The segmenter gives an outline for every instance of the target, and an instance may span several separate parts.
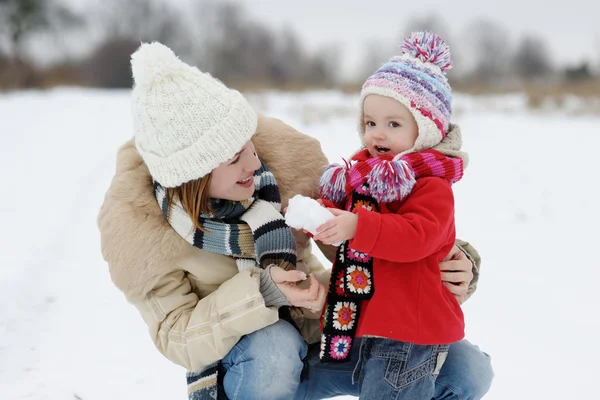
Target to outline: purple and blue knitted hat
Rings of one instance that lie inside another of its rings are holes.
[[[419,133],[414,147],[406,152],[419,151],[433,147],[443,139],[448,131],[452,109],[452,97],[451,88],[445,75],[445,71],[452,68],[449,46],[439,36],[428,32],[413,32],[404,42],[401,48],[403,54],[392,58],[367,79],[362,88],[360,100],[361,114],[359,125],[359,130],[361,137],[364,133],[363,116],[363,106],[365,97],[371,94],[376,94],[392,98],[396,100],[408,108],[416,120],[419,129]]]

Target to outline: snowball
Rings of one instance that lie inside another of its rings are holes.
[[[335,216],[332,213],[315,200],[311,198],[300,195],[297,195],[290,199],[285,216],[285,220],[287,225],[295,229],[303,229],[314,235],[317,235],[317,227],[318,227]],[[334,243],[335,246],[340,246],[341,242],[339,243]]]

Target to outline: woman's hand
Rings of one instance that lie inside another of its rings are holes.
[[[294,284],[308,278],[304,272],[294,270],[286,271],[279,267],[273,266],[270,270],[272,279],[277,286],[286,298],[293,306],[306,308],[314,312],[320,312],[324,305],[327,292],[326,288],[317,280],[314,274],[310,274],[310,287],[306,289],[302,289]]]
[[[472,263],[462,251],[455,245],[449,253],[440,264],[442,282],[447,289],[451,292],[460,304],[464,302],[466,297],[469,285],[474,276],[472,271],[473,267]]]

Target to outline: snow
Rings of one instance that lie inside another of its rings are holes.
[[[2,399],[186,399],[185,373],[156,352],[141,318],[112,284],[100,251],[100,241],[95,219],[114,170],[116,149],[130,137],[129,92],[61,88],[43,92],[32,91],[0,94],[0,118],[4,143],[0,150],[3,189],[0,204],[1,229],[0,334],[0,391]],[[454,107],[471,160],[464,179],[455,186],[458,236],[471,241],[484,257],[478,292],[464,305],[467,322],[467,337],[491,355],[496,376],[487,399],[593,398],[600,351],[594,344],[600,333],[599,302],[595,295],[600,274],[600,261],[596,251],[600,218],[597,207],[600,190],[594,159],[600,140],[600,117],[576,116],[551,108],[529,112],[521,95],[482,99],[458,95]],[[336,163],[359,147],[356,132],[357,96],[335,92],[273,93],[250,93],[249,97],[257,108],[319,139],[329,160]]]
[[[295,229],[301,230],[303,229],[314,235],[317,235],[317,228],[321,225],[334,217],[332,213],[321,205],[314,199],[300,195],[294,195],[288,202],[288,206],[285,215],[286,224]],[[341,242],[339,243],[334,243],[335,246],[340,246]]]

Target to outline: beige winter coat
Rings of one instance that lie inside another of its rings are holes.
[[[98,218],[101,235],[103,256],[108,263],[112,280],[138,310],[148,326],[150,334],[158,350],[173,362],[191,371],[196,371],[224,357],[243,336],[276,322],[278,318],[278,310],[266,307],[259,289],[259,269],[240,272],[233,258],[201,250],[194,247],[178,236],[165,220],[153,194],[152,180],[131,139],[119,150],[115,175],[107,193]],[[252,139],[259,155],[266,163],[277,178],[284,207],[292,195],[299,194],[316,198],[318,194],[318,181],[327,161],[317,140],[301,134],[279,120],[260,117],[257,132]],[[296,232],[297,246],[297,268],[316,273],[319,280],[327,287],[330,275],[311,252],[311,242],[307,236]],[[292,314],[306,340],[312,343],[319,339],[318,315],[303,309],[293,308]],[[290,159],[290,154],[302,155]]]

